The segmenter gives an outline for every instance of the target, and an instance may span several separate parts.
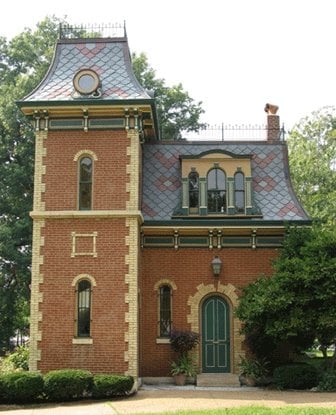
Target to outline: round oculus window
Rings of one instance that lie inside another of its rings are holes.
[[[99,78],[97,74],[92,70],[80,70],[74,77],[73,79],[73,83],[76,90],[81,94],[90,94],[94,93],[97,89],[99,85]]]

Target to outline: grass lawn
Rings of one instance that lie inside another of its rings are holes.
[[[252,406],[252,407],[235,408],[214,410],[192,411],[163,412],[155,415],[170,415],[174,414],[183,415],[336,415],[336,409],[310,408],[297,408],[291,407],[271,409],[271,408],[260,407],[256,407]],[[144,413],[143,415],[150,415]]]

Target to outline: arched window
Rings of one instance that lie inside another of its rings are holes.
[[[78,191],[79,193],[78,198],[78,202],[79,210],[90,210],[92,207],[92,180],[93,162],[91,157],[85,156],[79,159],[79,187]]]
[[[245,211],[245,191],[244,174],[241,172],[236,172],[234,176],[235,194],[235,207],[237,212],[244,213]]]
[[[207,189],[208,209],[208,213],[226,213],[227,209],[226,194],[226,176],[223,170],[219,168],[213,168],[208,172],[207,177]]]
[[[77,337],[90,337],[91,310],[91,285],[90,281],[86,280],[80,280],[77,285]]]
[[[189,174],[188,178],[189,186],[189,207],[190,213],[198,213],[199,203],[199,177],[197,172],[193,171]]]
[[[169,337],[171,332],[171,327],[172,321],[171,317],[172,301],[171,302],[172,294],[172,288],[168,285],[161,285],[159,288],[159,337]]]

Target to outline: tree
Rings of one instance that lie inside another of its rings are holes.
[[[336,226],[336,112],[335,107],[324,107],[318,111],[314,112],[299,123],[295,125],[288,138],[289,158],[291,174],[294,188],[303,205],[307,210],[313,219],[317,219]]]
[[[263,341],[275,345],[285,341],[298,349],[303,349],[313,344],[314,339],[318,339],[322,346],[336,345],[336,304],[335,300],[336,284],[336,233],[330,230],[316,227],[312,229],[305,228],[289,230],[279,257],[274,264],[274,274],[270,277],[263,276],[243,289],[240,303],[236,311],[237,315],[244,323],[244,334],[258,340],[249,344],[256,354],[263,351],[260,347]]]
[[[24,330],[27,326],[27,314],[28,310],[31,256],[31,243],[32,225],[29,215],[32,205],[34,136],[31,125],[16,106],[15,101],[28,93],[38,84],[48,68],[57,35],[58,19],[54,18],[47,18],[37,26],[35,33],[28,29],[8,43],[5,38],[0,38],[0,213],[0,350],[8,347],[9,339],[17,328]]]
[[[205,111],[201,108],[202,102],[195,102],[183,88],[182,84],[180,83],[171,87],[166,87],[164,79],[156,78],[155,71],[150,66],[147,58],[144,52],[137,56],[134,52],[132,55],[132,64],[135,75],[142,86],[149,90],[153,91],[155,97],[160,129],[162,138],[173,140],[182,139],[182,131],[197,131],[206,125],[199,122],[200,115]]]
[[[52,15],[38,23],[35,30],[28,29],[9,41],[0,36],[0,351],[8,347],[9,339],[14,333],[15,329],[26,329],[28,314],[31,254],[32,223],[28,215],[32,208],[33,186],[34,134],[31,125],[16,106],[15,101],[25,96],[39,84],[49,67],[58,35],[59,25],[67,22]],[[139,58],[135,58],[134,67],[145,87],[155,88],[158,96],[159,113],[161,116],[164,134],[174,138],[181,137],[181,129],[189,130],[198,128],[198,118],[202,111],[199,104],[195,104],[181,85],[171,88],[166,87],[163,80],[155,79],[155,71],[149,67],[146,56],[142,53]],[[80,35],[81,31],[72,30],[75,35]],[[169,109],[169,116],[164,112]]]

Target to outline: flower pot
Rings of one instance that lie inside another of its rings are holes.
[[[181,373],[173,376],[174,377],[174,381],[176,385],[181,386],[185,385],[186,383],[186,378],[187,378],[186,374]]]

